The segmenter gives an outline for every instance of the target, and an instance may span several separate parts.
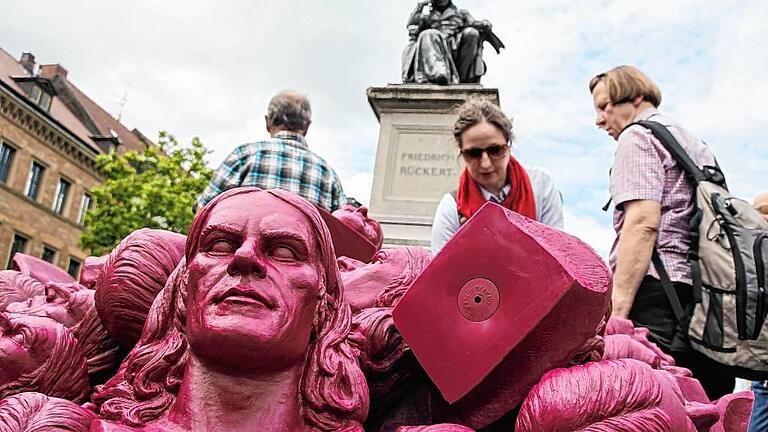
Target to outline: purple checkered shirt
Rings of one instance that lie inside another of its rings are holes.
[[[613,215],[614,227],[617,235],[610,253],[610,265],[615,272],[617,247],[625,215],[622,204],[632,200],[651,200],[661,203],[661,219],[656,242],[657,249],[671,280],[691,284],[691,269],[685,256],[689,248],[688,224],[692,213],[692,189],[683,170],[659,141],[644,127],[637,125],[625,129],[619,137],[613,165],[610,174],[610,191],[612,200],[616,206]],[[656,121],[666,126],[696,164],[700,167],[707,165],[715,165],[715,159],[706,144],[654,109],[647,109],[637,115],[633,121],[646,120]],[[655,268],[649,263],[647,274],[659,278]]]

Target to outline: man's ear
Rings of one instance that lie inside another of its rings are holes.
[[[268,115],[265,115],[264,117],[266,130],[271,134],[272,132],[273,127],[269,118]]]
[[[644,100],[644,96],[642,95],[637,95],[632,101],[633,106],[638,107]]]

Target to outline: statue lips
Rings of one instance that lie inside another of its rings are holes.
[[[251,305],[259,305],[271,310],[275,310],[276,306],[274,301],[268,298],[257,290],[243,285],[241,285],[228,289],[221,294],[215,297],[214,304],[231,303],[250,306]]]

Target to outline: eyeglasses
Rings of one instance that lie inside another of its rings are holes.
[[[482,158],[483,153],[487,153],[490,159],[497,160],[506,156],[507,155],[505,151],[509,146],[508,144],[502,145],[495,144],[484,148],[474,148],[464,149],[460,150],[460,154],[467,160],[478,160]]]

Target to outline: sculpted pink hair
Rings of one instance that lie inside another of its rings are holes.
[[[309,425],[324,431],[339,430],[365,419],[368,407],[368,391],[365,379],[357,363],[358,351],[351,346],[348,337],[351,326],[351,311],[343,299],[341,282],[330,235],[320,215],[313,205],[296,195],[277,189],[265,191],[255,188],[234,188],[219,195],[196,214],[187,239],[185,257],[169,278],[163,291],[157,298],[151,309],[140,341],[126,359],[117,375],[98,391],[93,400],[103,402],[100,413],[104,419],[118,420],[133,426],[141,426],[160,417],[173,403],[182,380],[188,356],[188,344],[184,333],[186,313],[187,277],[186,261],[191,260],[198,251],[201,232],[217,204],[231,197],[247,193],[268,193],[290,205],[306,217],[318,242],[320,259],[319,266],[321,285],[319,291],[308,355],[299,390],[303,418]]]
[[[86,361],[79,348],[78,342],[68,329],[56,322],[47,318],[34,318],[38,320],[48,320],[56,329],[56,339],[52,349],[46,361],[34,371],[20,376],[14,381],[4,384],[0,383],[0,399],[22,392],[37,391],[47,395],[67,399],[78,402],[83,401],[86,397],[90,388],[86,371]],[[5,332],[20,332],[30,338],[36,335],[31,329],[32,324],[24,321],[28,317],[0,314],[0,327]],[[28,344],[43,343],[31,339]]]
[[[94,413],[68,400],[48,396],[35,392],[26,392],[3,399],[0,403],[0,432],[89,432],[92,422],[96,417]]]
[[[652,367],[635,360],[609,360],[597,362],[592,362],[566,369],[556,369],[545,374],[540,381],[530,392],[521,407],[515,430],[521,432],[546,430],[551,431],[649,432],[665,432],[671,430],[671,423],[667,414],[660,406],[663,395],[663,389]]]
[[[3,311],[10,304],[15,302],[24,301],[37,295],[45,295],[45,287],[40,282],[28,275],[12,270],[4,270],[0,272],[0,311]]]
[[[128,349],[132,348],[139,339],[150,307],[157,295],[164,286],[169,276],[181,260],[184,252],[185,237],[181,234],[145,228],[132,232],[108,255],[95,282],[96,292],[95,300],[98,314],[108,332],[124,347]]]
[[[405,263],[402,273],[391,281],[376,297],[376,307],[394,307],[416,278],[429,263],[432,257],[429,251],[423,248],[417,247],[405,247],[395,249],[381,250],[374,255],[372,262],[380,261],[385,262],[392,260],[402,259]]]

